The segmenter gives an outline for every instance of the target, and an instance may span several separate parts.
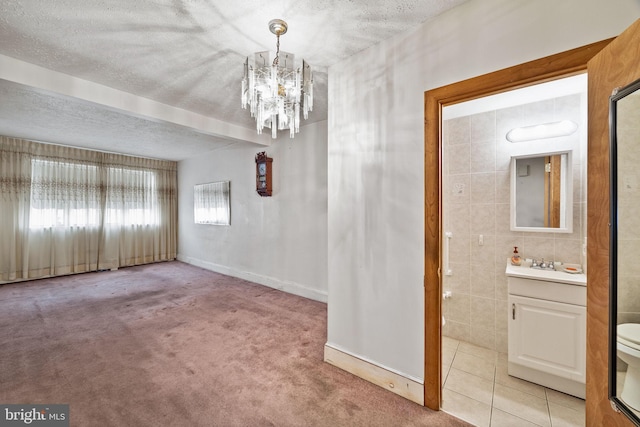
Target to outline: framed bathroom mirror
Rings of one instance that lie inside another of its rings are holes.
[[[573,210],[573,196],[572,151],[543,153],[524,156],[515,156],[511,158],[511,231],[539,232],[570,233],[574,230],[572,226]]]
[[[613,403],[637,425],[640,426],[640,286],[640,268],[636,256],[640,251],[640,170],[637,165],[640,160],[640,79],[614,93],[610,99],[610,147],[611,199],[610,220],[611,226],[610,259],[609,388],[609,396]]]

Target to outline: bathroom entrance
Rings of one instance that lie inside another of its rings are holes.
[[[516,379],[508,368],[508,343],[526,342],[507,336],[511,306],[505,269],[516,247],[520,257],[584,266],[584,252],[586,213],[586,194],[580,191],[586,181],[587,117],[587,81],[585,73],[444,107],[442,113],[442,162],[443,290],[442,311],[446,321],[442,329],[442,409],[480,426],[487,417],[513,425],[525,422],[543,425],[545,420],[556,419],[560,416],[547,410],[558,396],[535,379],[526,381]],[[572,399],[571,404],[581,410],[564,407],[558,408],[568,420],[584,417],[584,400]],[[560,213],[570,204],[574,213],[569,231]],[[586,348],[582,338],[579,348],[583,370]],[[460,411],[468,406],[475,406],[473,416]],[[557,128],[561,123],[572,124],[560,133]],[[583,307],[581,325],[586,324]],[[584,398],[584,378],[581,394]]]
[[[556,121],[555,116],[547,118],[547,107],[553,104],[552,115],[564,111],[572,104],[579,112],[575,119],[583,127],[582,134],[586,139],[586,122],[582,105],[582,95],[568,93],[553,97],[552,101],[539,99],[531,101],[535,106],[528,107],[498,104],[481,112],[459,112],[467,101],[543,82],[553,83],[559,79],[586,72],[586,62],[610,42],[604,41],[595,44],[430,91],[425,94],[425,254],[425,405],[433,409],[440,409],[442,396],[442,333],[457,336],[477,347],[500,351],[506,349],[506,298],[502,298],[506,290],[504,271],[507,260],[515,245],[526,251],[523,256],[555,256],[556,237],[531,237],[512,232],[510,228],[510,195],[509,166],[513,150],[522,150],[524,146],[506,141],[506,133],[516,127],[526,127],[532,124],[514,122],[514,117],[533,117],[534,109],[540,112],[539,120]],[[579,217],[570,238],[558,243],[580,258],[583,244],[580,213],[584,206],[579,206],[575,213]],[[450,291],[450,298],[443,302],[443,291]],[[578,167],[574,176],[579,181],[582,168]],[[584,203],[582,197],[572,201],[574,205]],[[456,162],[447,162],[447,158],[454,158]],[[504,313],[505,321],[499,320]],[[442,325],[443,313],[446,323]]]
[[[581,191],[586,185],[587,119],[587,82],[585,73],[444,107],[442,114],[442,156],[443,292],[442,311],[446,321],[441,335],[501,353],[507,353],[507,279],[505,274],[506,260],[511,257],[516,247],[521,257],[542,260],[584,265],[586,252],[586,192]],[[573,215],[570,232],[561,228],[560,213],[570,202]],[[514,132],[537,129],[547,125],[547,134],[541,130],[526,138],[510,141]],[[571,152],[571,167],[563,171],[561,157],[558,152]],[[553,133],[553,124],[569,123],[573,126],[565,133]],[[518,216],[518,230],[514,230],[516,212]],[[562,177],[562,172],[571,173],[571,177]]]

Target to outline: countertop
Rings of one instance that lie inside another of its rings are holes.
[[[506,267],[506,276],[525,278],[528,279],[564,283],[582,286],[586,286],[586,275],[583,273],[568,273],[563,271],[549,270],[544,270],[531,268],[529,263],[523,262],[521,266],[514,266],[508,259]],[[575,266],[572,264],[566,264],[568,265]]]

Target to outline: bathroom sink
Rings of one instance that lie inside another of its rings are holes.
[[[565,267],[574,267],[578,272],[579,266],[576,264],[560,264],[556,265],[554,270],[533,268],[530,267],[530,262],[523,262],[521,266],[513,266],[508,259],[507,261],[506,274],[509,276],[540,280],[563,283],[582,286],[586,286],[586,275],[582,272],[573,273],[564,271]]]

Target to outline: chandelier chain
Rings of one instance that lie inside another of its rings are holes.
[[[275,35],[277,36],[276,50],[276,54],[273,63],[274,66],[277,66],[279,63],[279,58],[280,40],[279,42],[280,37],[280,33],[279,32]]]

